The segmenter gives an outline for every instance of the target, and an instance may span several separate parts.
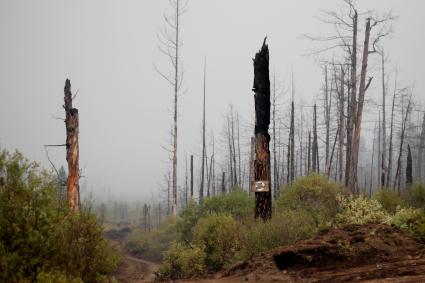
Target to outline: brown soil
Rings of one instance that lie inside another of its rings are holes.
[[[366,225],[349,225],[344,227],[323,232],[313,239],[301,241],[289,246],[275,249],[258,256],[249,261],[239,263],[226,271],[216,275],[211,279],[198,280],[198,282],[239,282],[243,281],[260,282],[425,282],[425,247],[424,243],[398,228],[377,224],[370,224]]]
[[[119,266],[114,275],[118,282],[133,283],[149,282],[153,282],[155,279],[154,271],[158,268],[158,264],[148,261],[134,257],[128,254],[125,254],[123,259]]]

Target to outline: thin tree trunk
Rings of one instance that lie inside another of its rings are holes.
[[[369,194],[369,197],[371,197],[372,193],[373,179],[374,159],[375,149],[375,145],[376,127],[376,122],[375,125],[373,135],[373,139],[372,150],[371,159],[370,176]]]
[[[221,190],[222,194],[225,194],[226,193],[225,178],[225,172],[222,172],[222,185]]]
[[[425,112],[423,116],[422,128],[420,138],[418,153],[417,166],[417,177],[419,181],[422,181],[423,165],[423,159],[425,144]]]
[[[311,133],[309,130],[308,135],[308,153],[307,160],[308,158],[307,162],[308,174],[310,173],[312,169],[311,162]]]
[[[79,176],[79,118],[78,109],[72,107],[72,97],[70,80],[66,79],[64,90],[64,106],[66,117],[65,121],[66,129],[66,158],[68,165],[68,180],[67,184],[68,190],[67,194],[68,202],[68,206],[71,211],[78,212],[80,211],[80,207]]]
[[[272,212],[272,204],[270,188],[270,154],[269,147],[270,137],[268,132],[270,121],[270,92],[269,69],[269,51],[264,38],[264,41],[260,51],[255,55],[254,64],[254,79],[253,90],[255,93],[255,111],[256,117],[255,130],[256,144],[255,148],[256,154],[256,158],[254,162],[254,181],[261,181],[265,182],[265,191],[259,192],[255,192],[255,218],[260,218],[264,220],[271,218]]]
[[[371,32],[370,18],[368,18],[366,23],[365,38],[363,50],[362,66],[361,70],[359,92],[358,102],[356,106],[355,124],[354,133],[351,149],[350,168],[351,170],[349,180],[349,188],[353,194],[358,192],[357,175],[357,171],[360,139],[362,118],[365,94],[368,87],[371,81],[370,79],[366,86],[366,76],[368,60],[369,48],[370,30]]]
[[[386,144],[386,92],[385,71],[385,59],[384,52],[383,50],[381,55],[382,57],[382,112],[382,150],[381,171],[381,187],[384,187],[387,173],[387,162],[386,157],[387,159],[386,151],[387,153]]]
[[[354,131],[354,122],[356,118],[357,110],[356,94],[357,90],[357,40],[358,18],[358,14],[356,10],[354,10],[353,21],[353,38],[351,52],[351,73],[350,92],[348,104],[349,112],[348,110],[347,135],[346,160],[346,186],[350,186],[350,182],[353,182],[355,172],[352,167],[352,160],[351,156],[353,155],[352,150],[352,143]]]
[[[193,187],[194,183],[193,174],[193,155],[191,155],[190,158],[190,199],[193,200]]]
[[[291,140],[290,144],[291,146],[290,148],[291,152],[290,157],[291,157],[290,161],[291,165],[290,170],[290,181],[291,183],[294,182],[295,176],[295,156],[294,158],[295,152],[295,131],[294,124],[295,126],[294,108],[294,101],[292,101],[291,108],[291,134],[290,136]]]
[[[318,162],[317,158],[318,154],[317,153],[318,149],[317,136],[317,117],[316,104],[314,104],[313,119],[313,137],[312,156],[312,170],[313,172],[317,172],[318,170],[317,166]]]
[[[339,182],[343,183],[342,182],[343,178],[343,162],[344,156],[343,152],[344,148],[344,83],[345,81],[344,76],[345,76],[343,67],[341,67],[341,75],[339,99],[339,121],[338,125],[339,133],[339,142],[338,147],[339,151],[338,155],[339,163],[338,169],[339,173]]]
[[[206,126],[205,113],[206,87],[206,61],[204,61],[204,68],[203,89],[203,110],[202,131],[202,138],[203,142],[202,147],[202,155],[201,176],[201,181],[199,193],[199,203],[203,203],[204,191],[204,176],[205,168],[204,168],[206,161],[206,151],[205,130]]]
[[[412,160],[412,156],[410,146],[408,143],[408,150],[406,170],[406,186],[410,186],[413,182],[413,176],[412,172],[413,168],[412,164],[413,164]]]

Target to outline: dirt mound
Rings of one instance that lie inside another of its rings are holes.
[[[404,231],[397,228],[379,224],[371,224],[367,225],[349,225],[341,228],[324,231],[313,239],[301,241],[286,247],[278,248],[258,256],[247,262],[239,263],[218,276],[219,281],[224,282],[228,281],[299,282],[360,282],[364,281],[373,282],[396,282],[425,282],[425,247],[424,243]]]

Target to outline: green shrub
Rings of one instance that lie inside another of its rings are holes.
[[[310,174],[309,176],[299,179],[289,186],[283,189],[281,195],[276,202],[275,209],[277,213],[288,210],[301,211],[310,215],[311,218],[315,221],[316,225],[320,229],[329,227],[338,210],[338,203],[336,198],[338,194],[345,194],[345,189],[340,185],[330,180],[326,177],[315,174]]]
[[[51,239],[51,245],[56,247],[56,251],[52,259],[59,267],[69,275],[80,278],[85,282],[98,282],[97,278],[101,278],[104,275],[113,272],[120,260],[119,254],[110,246],[108,241],[103,236],[103,229],[97,222],[95,215],[83,211],[77,214],[69,213],[63,220],[58,223]]]
[[[299,209],[297,210],[288,210],[275,215],[271,220],[266,222],[258,221],[251,227],[247,228],[243,238],[243,246],[240,255],[240,259],[245,260],[262,252],[281,246],[289,244],[301,239],[309,238],[318,232],[318,228],[315,222],[311,217],[310,212]]]
[[[214,214],[224,214],[231,215],[235,219],[239,221],[247,219],[252,218],[255,205],[254,198],[249,196],[250,195],[239,188],[236,188],[227,194],[222,194],[218,196],[214,197],[206,198],[203,204],[203,209],[205,213]]]
[[[191,200],[188,205],[184,208],[180,214],[176,224],[176,229],[179,235],[180,240],[188,242],[192,241],[193,235],[193,230],[198,221],[203,215],[201,207],[193,200]]]
[[[370,199],[362,195],[358,196],[358,197],[338,195],[337,198],[340,210],[340,211],[335,217],[335,225],[357,224],[376,223],[390,223],[390,215],[385,211],[380,203],[375,199]]]
[[[200,219],[194,229],[194,241],[196,245],[204,247],[205,256],[205,262],[208,269],[216,271],[220,269],[227,264],[231,263],[236,253],[240,250],[241,240],[241,228],[231,216],[223,215],[211,215]]]
[[[389,189],[383,188],[373,194],[373,198],[377,200],[388,213],[392,213],[393,215],[396,211],[398,207],[402,207],[406,206],[404,200],[400,198],[396,192],[388,190]]]
[[[411,208],[398,208],[391,220],[392,224],[402,229],[406,230],[415,235],[425,240],[425,215],[423,211],[419,209]]]
[[[163,254],[170,246],[171,242],[177,238],[176,225],[176,221],[174,217],[169,217],[161,223],[160,227],[156,229],[151,230],[150,232],[146,232],[139,229],[132,232],[128,237],[125,243],[125,249],[132,254],[139,256],[145,259],[155,261],[159,261],[163,259]]]
[[[195,245],[187,246],[179,242],[174,241],[171,245],[170,249],[164,253],[164,259],[160,267],[159,272],[161,279],[178,279],[187,278],[204,275],[206,267],[205,264],[205,255],[203,247],[199,247]]]
[[[425,209],[425,186],[424,184],[419,182],[415,182],[405,190],[405,192],[404,196],[406,200],[409,205],[414,207],[417,208]]]
[[[60,282],[66,279],[67,282],[82,280],[96,283],[98,278],[113,271],[119,259],[117,253],[111,249],[107,241],[103,239],[101,226],[97,223],[94,216],[86,212],[76,215],[67,212],[59,205],[56,181],[52,174],[40,169],[37,164],[26,159],[18,152],[11,154],[3,150],[0,154],[0,282]]]

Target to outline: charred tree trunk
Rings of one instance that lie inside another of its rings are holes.
[[[317,115],[316,104],[314,105],[313,118],[313,137],[312,156],[312,170],[313,172],[317,172],[318,170],[317,166],[318,162],[317,157],[318,155],[317,150],[318,152],[317,133]]]
[[[66,117],[65,121],[66,129],[66,158],[68,165],[68,191],[67,196],[69,209],[72,211],[80,211],[79,173],[79,120],[78,109],[72,107],[72,97],[70,80],[66,79],[64,90],[64,106]]]
[[[309,130],[308,135],[308,149],[307,160],[308,158],[307,162],[308,174],[310,173],[312,169],[311,166],[311,133]]]
[[[222,194],[225,194],[226,193],[225,178],[225,172],[222,172],[222,185],[221,190]]]
[[[364,103],[364,99],[366,91],[372,79],[370,79],[366,86],[366,76],[368,60],[369,48],[370,31],[371,31],[370,19],[369,17],[366,23],[365,38],[363,49],[363,54],[360,81],[358,102],[356,106],[355,117],[355,122],[354,133],[351,145],[350,154],[350,163],[349,182],[348,186],[352,193],[357,193],[358,191],[357,173],[359,150],[360,138],[361,130],[362,116]],[[352,103],[356,103],[353,100]]]
[[[254,181],[264,181],[267,187],[263,192],[255,192],[255,218],[260,218],[264,220],[271,218],[272,202],[270,188],[270,154],[269,147],[270,137],[268,132],[270,121],[270,92],[269,69],[269,51],[264,38],[264,41],[260,51],[255,55],[254,62],[254,80],[253,87],[255,102],[255,110],[256,114],[255,131],[256,142],[255,149],[256,154],[254,164]]]
[[[410,146],[408,143],[408,150],[406,170],[406,186],[408,186],[412,184],[413,183],[412,164],[412,156]]]
[[[193,176],[193,155],[191,155],[190,160],[190,198],[192,201],[193,197],[193,187],[194,183]]]

